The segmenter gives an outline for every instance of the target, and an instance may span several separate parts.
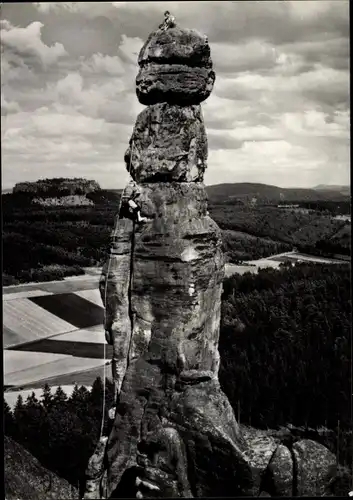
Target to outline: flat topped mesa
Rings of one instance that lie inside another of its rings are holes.
[[[215,77],[210,56],[210,49],[207,37],[195,30],[181,28],[176,26],[174,18],[167,11],[165,21],[157,30],[150,35],[140,52],[138,60],[140,70],[136,80],[136,90],[139,101],[145,105],[155,104],[161,102],[167,102],[171,104],[187,105],[198,104],[205,100],[210,94],[213,88]]]

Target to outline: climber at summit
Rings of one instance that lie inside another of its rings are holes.
[[[169,11],[166,11],[164,14],[165,20],[164,18],[164,22],[159,26],[159,29],[165,31],[170,28],[176,27],[175,18],[173,15],[171,15]]]

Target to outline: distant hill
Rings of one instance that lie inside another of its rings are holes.
[[[325,192],[338,192],[346,196],[350,196],[350,186],[344,185],[327,185],[321,184],[319,185],[314,187],[313,189],[318,191]]]
[[[59,477],[52,472],[44,468],[38,460],[22,446],[8,436],[4,436],[4,469],[5,497],[8,500],[23,499],[30,499],[43,500],[50,499],[54,500],[59,498],[72,499],[78,498],[78,491],[67,481]]]
[[[227,183],[207,186],[206,190],[209,197],[209,201],[215,203],[248,203],[255,199],[257,203],[267,203],[271,204],[281,202],[332,200],[337,201],[346,200],[347,196],[336,190],[321,190],[301,188],[283,188],[276,186],[257,183]]]

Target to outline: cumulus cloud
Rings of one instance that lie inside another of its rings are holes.
[[[5,116],[12,113],[16,113],[21,111],[21,109],[19,105],[16,101],[7,101],[3,95],[2,93],[1,98],[1,113],[4,117]]]
[[[208,183],[247,181],[283,185],[311,186],[319,183],[349,183],[349,66],[348,1],[222,2],[222,9],[219,2],[76,2],[21,4],[4,4],[1,25],[2,53],[1,57],[3,134],[3,186],[7,187],[21,179],[35,180],[40,176],[70,175],[95,177],[103,186],[122,187],[127,178],[123,158],[138,112],[142,110],[135,93],[138,54],[149,33],[159,25],[166,9],[171,11],[180,25],[197,29],[207,34],[217,76],[213,93],[202,105],[209,141],[209,167],[205,178]]]
[[[44,25],[40,22],[33,22],[24,28],[13,26],[8,22],[2,24],[1,36],[1,40],[3,51],[6,55],[8,53],[13,54],[14,57],[21,56],[25,63],[26,59],[38,61],[44,66],[54,64],[58,59],[67,54],[62,44],[56,43],[50,47],[44,44],[41,39],[41,30]]]
[[[51,12],[59,12],[62,10],[67,11],[73,13],[79,12],[85,9],[85,8],[81,3],[75,2],[33,2],[34,5],[38,10],[41,13],[47,14]]]
[[[123,75],[125,71],[124,67],[121,61],[117,56],[113,57],[108,55],[102,55],[101,53],[97,53],[92,56],[89,60],[81,62],[80,70],[84,72],[103,74],[106,73],[113,75]]]
[[[124,56],[127,61],[135,65],[138,59],[139,53],[144,43],[139,37],[128,37],[123,34],[122,37],[122,41],[119,47],[119,52]]]
[[[276,48],[273,45],[259,39],[256,39],[237,44],[223,43],[216,43],[212,44],[212,57],[215,63],[215,70],[217,71],[234,73],[236,72],[267,69],[273,68],[276,64],[278,56]]]

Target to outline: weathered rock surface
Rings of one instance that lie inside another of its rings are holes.
[[[293,446],[293,451],[294,469],[296,477],[295,492],[295,496],[322,496],[326,494],[328,485],[336,473],[336,458],[334,454],[329,451],[326,447],[312,440],[303,440],[296,442]]]
[[[177,26],[164,31],[158,30],[151,33],[141,50],[138,57],[138,64],[142,66],[147,63],[152,62],[161,64],[165,63],[174,64],[184,64],[192,67],[195,66],[204,67],[211,66],[210,51],[207,36],[193,29],[181,28]]]
[[[212,91],[215,79],[215,75],[214,71],[208,68],[189,67],[189,66],[177,64],[160,64],[148,63],[141,68],[136,79],[136,93],[141,104],[150,105],[160,102],[167,102],[171,104],[187,105],[198,104],[208,98]]]
[[[113,346],[112,372],[116,393],[120,392],[122,381],[126,371],[129,345],[131,337],[131,323],[129,315],[130,306],[129,297],[131,257],[131,253],[133,233],[133,222],[128,219],[121,219],[117,218],[116,225],[112,237],[111,255],[103,267],[99,287],[103,304],[105,307],[105,329],[107,342]]]
[[[4,436],[4,474],[5,496],[7,500],[29,499],[44,500],[50,499],[55,500],[61,498],[70,499],[74,499],[78,498],[78,491],[69,483],[52,472],[44,468],[39,461],[24,448],[8,436]]]
[[[252,471],[253,481],[253,486],[251,492],[253,496],[258,496],[261,491],[261,484],[270,461],[278,445],[277,441],[265,431],[245,426],[241,426],[241,428],[243,439],[246,444],[246,447],[244,452],[245,456],[249,462]]]
[[[188,475],[192,492],[195,497],[206,497],[238,495],[242,496],[250,494],[253,487],[253,475],[251,466],[245,455],[246,443],[242,437],[232,409],[227,398],[221,390],[215,373],[207,381],[207,375],[197,370],[198,379],[185,377],[172,397],[168,419],[178,431],[187,447],[188,465]]]
[[[206,198],[203,185],[194,183],[180,183],[160,184],[145,184],[140,200],[143,215],[152,218],[151,222],[135,230],[133,269],[133,279],[131,287],[131,309],[134,318],[130,359],[138,357],[148,348],[149,359],[164,366],[167,370],[200,369],[218,372],[219,357],[218,348],[221,291],[224,272],[224,264],[220,246],[220,230],[211,218],[206,215]]]
[[[213,88],[215,77],[210,56],[210,50],[207,37],[194,30],[183,29],[176,27],[165,31],[159,30],[151,34],[147,41],[141,50],[138,61],[140,68],[136,81],[136,90],[139,101],[143,104],[150,105],[160,102],[165,102],[183,105],[199,104],[209,96]]]
[[[125,155],[126,166],[133,179],[139,183],[160,181],[169,182],[177,181],[190,182],[194,181],[202,182],[207,160],[207,140],[203,118],[200,105],[188,106],[169,105],[165,102],[148,107],[138,115],[128,150]]]
[[[279,445],[273,455],[269,463],[267,473],[266,482],[267,489],[271,496],[278,497],[289,497],[293,496],[293,464],[292,455],[289,449],[283,445]]]

